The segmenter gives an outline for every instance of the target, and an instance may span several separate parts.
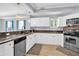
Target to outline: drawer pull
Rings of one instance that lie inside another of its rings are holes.
[[[10,46],[12,45],[10,44],[9,44]]]

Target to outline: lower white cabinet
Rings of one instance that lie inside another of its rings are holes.
[[[9,41],[11,42],[5,42],[7,43],[0,44],[0,56],[14,56],[14,41]]]
[[[32,35],[28,35],[26,41],[26,53],[31,49],[36,42],[35,39],[35,34],[30,34]]]
[[[62,33],[58,34],[60,33],[33,33],[35,34],[28,35],[26,41],[26,53],[32,48],[35,43],[40,44],[48,44],[55,45],[59,45],[63,47],[64,43],[63,39],[64,41],[64,37]]]
[[[4,44],[5,50],[4,48],[5,52],[5,56],[14,56],[14,41],[11,41]]]
[[[37,42],[35,43],[42,44],[48,44],[55,45],[59,45],[63,46],[63,42],[64,38],[63,39],[63,34],[59,33],[61,34],[57,33],[59,34],[55,33],[39,33],[35,34],[37,35]]]
[[[0,56],[4,56],[5,52],[5,51],[4,48],[5,50],[4,44],[0,44]]]

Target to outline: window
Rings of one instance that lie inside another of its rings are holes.
[[[0,18],[0,31],[2,31],[2,22]]]
[[[5,30],[8,31],[12,31],[14,28],[14,21],[6,21],[5,24]]]
[[[21,20],[17,21],[17,29],[25,29],[26,21],[24,20]]]
[[[51,20],[50,18],[50,25],[52,28],[56,28],[57,26],[57,20],[52,18]]]

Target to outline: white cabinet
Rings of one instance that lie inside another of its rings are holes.
[[[58,34],[52,33],[48,34],[50,33],[38,33],[37,36],[37,42],[35,43],[44,44],[48,44],[55,45],[59,45],[63,46],[63,34]]]
[[[14,41],[9,41],[11,42],[8,42],[4,44],[5,50],[5,56],[13,56],[14,54]]]
[[[27,53],[32,46],[32,39],[30,34],[28,37],[27,35],[26,44],[26,51]]]
[[[0,45],[0,56],[13,56],[14,54],[14,47],[13,49],[14,45],[14,41],[9,41],[11,42],[7,42],[5,43]]]
[[[37,36],[36,33],[34,34],[32,34],[32,40],[33,46],[35,44],[37,40],[36,37]]]
[[[4,44],[0,44],[0,56],[4,56],[5,52],[4,48],[5,50],[4,45]]]
[[[30,22],[30,26],[33,27],[50,27],[50,22],[49,17],[43,17],[39,18],[31,18]]]
[[[31,49],[36,42],[35,39],[35,35],[33,34],[29,35],[28,34],[26,41],[26,54],[30,49],[30,47]]]

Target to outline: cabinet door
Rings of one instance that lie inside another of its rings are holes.
[[[26,53],[32,48],[35,43],[35,39],[34,41],[35,38],[33,34],[28,36],[27,35],[26,44]]]
[[[14,54],[14,41],[9,41],[11,42],[8,42],[4,44],[5,50],[5,56],[13,56]]]
[[[4,56],[5,52],[4,54],[5,51],[4,48],[4,44],[0,44],[0,56]]]
[[[50,44],[55,45],[59,45],[63,46],[63,34],[54,34],[56,33],[52,34],[40,33],[36,35],[39,35],[36,37],[38,37],[37,39],[37,43],[42,44]]]
[[[50,44],[49,40],[50,42],[52,37],[53,36],[48,35],[50,34],[42,33],[38,33],[40,34],[36,34],[38,35],[37,38],[37,43],[42,44]]]
[[[35,35],[33,33],[31,36],[31,48],[35,43]]]
[[[37,35],[35,34],[34,33],[32,37],[33,42],[33,46],[36,42],[37,40]]]
[[[31,47],[31,40],[30,36],[27,36],[26,43],[26,54],[28,52]]]

